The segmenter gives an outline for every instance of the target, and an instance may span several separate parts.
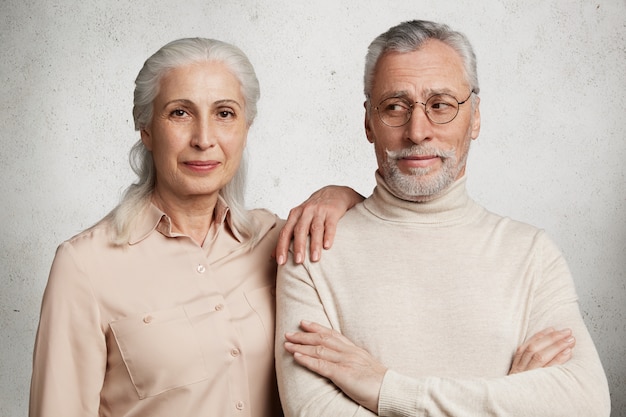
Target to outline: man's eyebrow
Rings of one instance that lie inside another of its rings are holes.
[[[422,91],[423,99],[425,100],[434,95],[442,94],[446,94],[450,95],[455,96],[456,92],[451,89],[447,87],[436,87],[434,88],[427,88]],[[383,95],[384,99],[393,98],[402,98],[410,100],[416,99],[413,95],[406,90],[399,90],[395,91],[391,91]]]
[[[430,96],[441,94],[446,94],[454,96],[457,92],[447,87],[443,87],[439,88],[429,88],[424,90],[424,91],[425,98],[432,97]]]
[[[403,98],[408,99],[410,96],[407,90],[399,90],[397,91],[392,91],[388,92],[383,95],[383,100],[391,98]]]

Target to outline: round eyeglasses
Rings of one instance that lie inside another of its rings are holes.
[[[445,124],[451,122],[458,114],[460,105],[466,103],[474,92],[473,89],[467,98],[460,102],[453,96],[445,93],[432,95],[424,102],[413,102],[402,97],[390,97],[381,101],[379,105],[375,108],[382,122],[386,125],[392,127],[399,127],[405,125],[411,119],[415,104],[420,104],[424,106],[424,111],[427,117],[432,123],[439,124]]]

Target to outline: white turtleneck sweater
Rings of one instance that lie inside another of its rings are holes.
[[[406,202],[393,196],[377,173],[377,185],[372,196],[348,212],[339,224],[333,246],[316,264],[307,260],[303,265],[288,264],[279,270],[277,288],[276,364],[281,399],[286,416],[337,417],[375,415],[351,400],[329,381],[298,365],[283,348],[284,332],[297,331],[300,320],[305,319],[334,328],[368,351],[389,369],[384,378],[379,399],[379,416],[569,416],[609,416],[610,404],[607,381],[596,350],[580,314],[571,274],[559,250],[542,230],[489,212],[467,197],[465,178],[456,181],[442,196],[425,203]],[[572,329],[577,341],[572,358],[567,364],[507,376],[515,349],[535,333],[549,326]]]

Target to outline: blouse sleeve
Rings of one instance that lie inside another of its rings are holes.
[[[62,416],[67,417],[97,417],[100,404],[100,393],[103,383],[107,359],[107,352],[105,335],[101,326],[99,307],[90,285],[89,279],[71,243],[65,242],[57,249],[43,298],[39,325],[35,343],[30,398],[30,417]]]

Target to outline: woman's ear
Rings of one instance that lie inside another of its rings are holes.
[[[141,139],[145,147],[150,151],[152,151],[152,139],[151,134],[148,127],[140,130]]]

